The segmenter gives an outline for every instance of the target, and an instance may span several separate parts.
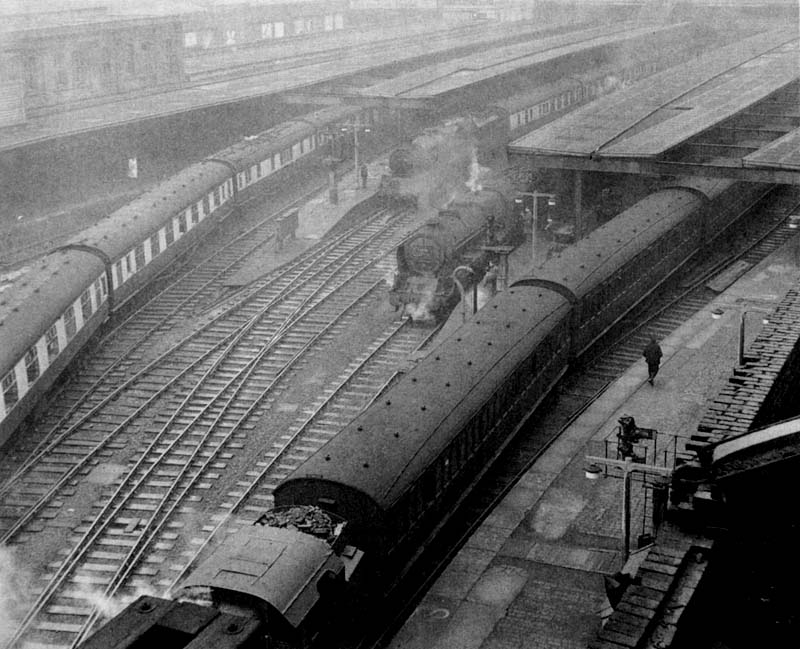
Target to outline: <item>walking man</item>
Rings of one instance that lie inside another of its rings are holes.
[[[367,186],[368,172],[368,168],[366,164],[361,164],[360,169],[360,174],[362,182],[362,188],[366,188]]]
[[[660,362],[663,355],[662,350],[654,338],[651,338],[650,341],[643,350],[643,355],[647,363],[649,376],[647,381],[653,386],[653,381],[659,370]]]

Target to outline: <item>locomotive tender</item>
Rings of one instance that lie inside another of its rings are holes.
[[[312,643],[325,614],[343,603],[345,593],[386,592],[413,559],[432,538],[511,439],[516,436],[574,359],[674,272],[703,249],[768,188],[760,185],[711,179],[687,179],[653,193],[514,284],[494,298],[276,488],[273,517],[238,531],[232,539],[226,539],[186,582],[192,588],[206,587],[220,610],[248,611],[262,622],[261,633],[269,635],[276,646],[303,647]],[[335,534],[309,535],[304,525],[275,525],[279,512],[313,510],[330,517]],[[111,647],[110,634],[130,622],[128,611],[99,631],[91,649]]]

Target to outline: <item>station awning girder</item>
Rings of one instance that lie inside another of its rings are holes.
[[[619,173],[653,175],[672,175],[676,176],[689,175],[728,178],[743,181],[800,185],[800,172],[770,168],[761,169],[753,167],[745,167],[735,163],[723,164],[680,162],[638,158],[634,159],[605,157],[597,158],[540,153],[532,154],[529,150],[515,151],[512,146],[508,151],[512,162],[527,164],[529,168],[545,168],[607,173]]]

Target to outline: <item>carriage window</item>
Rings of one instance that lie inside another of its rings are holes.
[[[64,320],[66,337],[68,341],[74,336],[77,330],[77,326],[75,316],[74,308],[71,304],[67,309],[64,314]]]
[[[209,195],[205,195],[202,202],[203,204],[203,214],[204,216],[210,214],[211,210],[210,205]]]
[[[134,253],[135,263],[137,269],[142,269],[145,265],[145,257],[144,246],[145,245],[141,244],[135,247]]]
[[[88,289],[81,294],[81,309],[84,321],[84,323],[88,321],[92,314],[91,296]]]
[[[174,243],[175,239],[174,222],[170,224],[165,228],[165,237],[166,245],[168,246]]]
[[[94,294],[95,302],[98,308],[103,302],[105,295],[104,288],[104,284],[102,278],[99,278],[93,283],[92,288]]]
[[[19,400],[19,393],[15,374],[13,369],[3,377],[2,384],[2,388],[6,411],[9,411]]]
[[[159,234],[157,233],[150,238],[151,251],[151,255],[154,257],[160,254],[160,243]]]
[[[57,335],[56,326],[54,325],[47,330],[45,335],[46,341],[46,346],[48,357],[48,361],[51,363],[58,355],[60,350]]]
[[[285,165],[292,160],[292,149],[286,149],[280,152],[280,159],[281,165]]]
[[[178,229],[180,233],[185,233],[187,230],[187,224],[186,215],[187,214],[183,213],[178,216]]]
[[[108,292],[106,280],[106,275],[104,274],[99,277],[96,281],[98,288],[99,293],[102,298],[106,297]]]
[[[273,159],[273,170],[276,170],[280,168],[282,159],[280,155],[278,154],[274,154]]]
[[[222,187],[218,187],[214,192],[215,202],[216,205],[221,205],[223,197],[222,196]]]
[[[190,209],[191,219],[191,224],[197,224],[199,221],[199,209],[197,204],[192,204]]]
[[[26,353],[24,359],[26,369],[26,373],[29,384],[33,384],[39,376],[39,372],[38,355],[36,347],[31,347]]]

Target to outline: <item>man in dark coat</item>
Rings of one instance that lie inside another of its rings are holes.
[[[643,350],[643,355],[647,363],[649,376],[647,381],[653,386],[653,380],[658,372],[660,364],[660,361],[663,355],[660,347],[654,338],[651,338],[650,341]]]

